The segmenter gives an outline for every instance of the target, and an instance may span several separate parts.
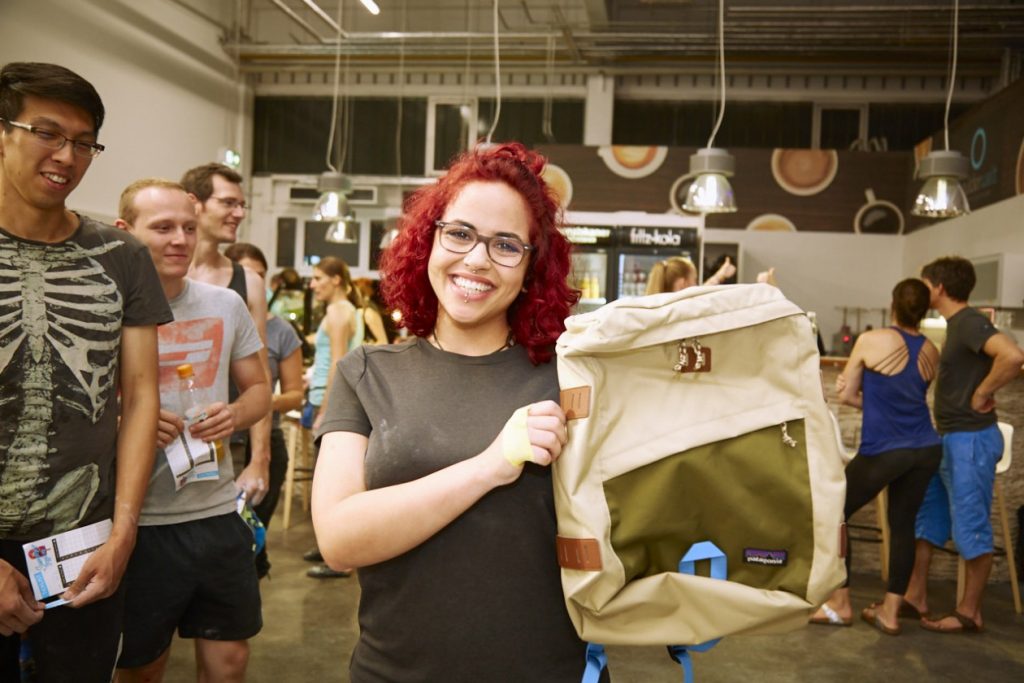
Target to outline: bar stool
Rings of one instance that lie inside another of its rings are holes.
[[[284,499],[283,526],[285,530],[290,526],[293,496],[297,486],[302,500],[303,512],[310,513],[311,487],[313,471],[312,433],[301,425],[301,412],[293,409],[282,416],[282,426],[288,428],[287,447],[289,459],[284,486]]]
[[[868,532],[877,535],[870,537],[854,537],[853,540],[879,543],[881,581],[887,582],[889,575],[888,561],[890,550],[890,532],[887,520],[888,486],[877,495],[875,500],[876,520],[877,526],[857,525],[847,523],[848,529]],[[848,449],[842,439],[840,424],[838,419],[834,412],[830,409],[829,413],[832,420],[839,450],[844,462],[848,465],[857,454],[857,449]]]
[[[999,475],[1008,471],[1012,461],[1012,442],[1014,427],[1007,423],[999,422],[998,426],[1003,436],[1004,442],[1004,448],[1002,456],[996,466],[996,476],[994,484],[994,502],[999,516],[1003,539],[1003,547],[994,546],[993,551],[993,557],[1004,556],[1008,563],[1010,581],[1015,610],[1017,614],[1022,614],[1022,605],[1016,563],[1014,555],[1007,514]],[[958,560],[957,601],[962,599],[965,588],[965,581],[966,569],[965,562],[961,555]]]

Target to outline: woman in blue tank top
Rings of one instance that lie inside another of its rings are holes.
[[[928,483],[939,465],[942,455],[940,438],[933,426],[926,398],[928,387],[936,373],[940,353],[920,332],[919,325],[929,307],[930,294],[926,285],[916,278],[900,281],[893,290],[892,327],[863,333],[854,345],[849,361],[836,382],[840,401],[863,409],[862,436],[858,453],[846,469],[847,485],[845,515],[847,520],[888,485],[889,489],[888,521],[891,535],[889,563],[889,583],[883,601],[866,607],[861,613],[861,618],[884,633],[894,635],[900,633],[899,617],[921,617],[904,598],[914,562],[914,522]],[[837,590],[811,619],[814,624],[849,626],[853,619],[848,580],[845,586]],[[846,563],[849,575],[852,554],[848,548]]]
[[[326,312],[315,334],[314,342],[315,352],[312,376],[309,391],[309,403],[313,406],[314,416],[313,428],[317,428],[326,408],[328,389],[333,378],[331,370],[348,351],[362,344],[365,330],[362,318],[358,313],[362,306],[358,290],[353,286],[348,267],[340,258],[325,257],[314,268],[310,286],[316,300],[326,305]]]

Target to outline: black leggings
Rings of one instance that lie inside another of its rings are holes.
[[[844,514],[847,520],[888,485],[888,522],[890,530],[889,577],[888,592],[901,595],[906,592],[914,561],[915,545],[914,532],[916,515],[930,480],[939,467],[942,455],[941,444],[929,447],[893,450],[871,456],[857,455],[846,468],[847,490]],[[849,586],[849,574],[852,562],[852,548],[848,548],[846,556],[847,581],[845,585]]]

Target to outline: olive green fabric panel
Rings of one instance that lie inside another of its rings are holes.
[[[811,562],[814,552],[814,532],[804,424],[803,420],[787,422],[786,432],[796,443],[795,447],[785,443],[781,424],[678,453],[606,481],[604,487],[611,517],[611,545],[625,568],[625,583],[637,578],[678,571],[678,561],[694,542],[711,541],[727,554],[728,579],[754,587],[806,595]],[[707,561],[697,565],[698,574],[708,575]],[[775,565],[784,555],[785,565]]]

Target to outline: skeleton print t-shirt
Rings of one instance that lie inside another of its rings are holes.
[[[0,227],[0,539],[31,540],[109,518],[113,512],[117,434],[118,366],[122,326],[156,325],[171,320],[171,313],[147,248],[127,233],[82,216],[79,228],[68,240],[57,243],[36,242],[15,237]]]

